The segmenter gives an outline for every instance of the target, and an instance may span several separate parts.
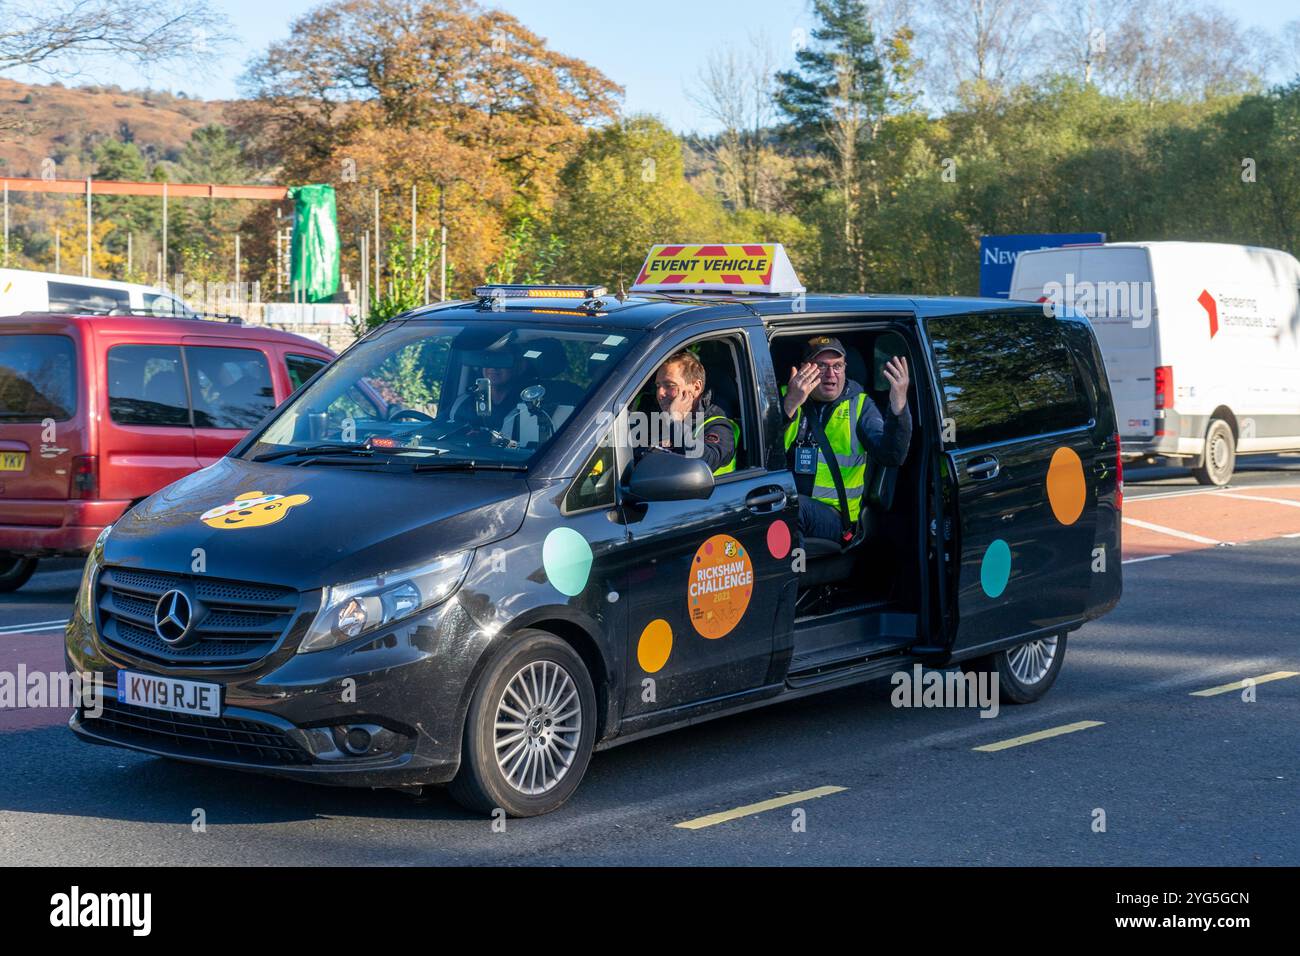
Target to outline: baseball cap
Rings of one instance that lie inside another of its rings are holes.
[[[804,351],[802,361],[807,362],[820,353],[827,351],[833,351],[842,357],[846,357],[846,350],[837,338],[821,335],[809,340]]]

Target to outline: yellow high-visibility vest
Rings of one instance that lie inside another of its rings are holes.
[[[856,426],[868,397],[864,391],[852,403],[845,397],[835,404],[824,425],[826,437],[836,458],[844,485],[849,509],[848,519],[852,523],[857,522],[860,512],[862,495],[866,485],[868,460],[865,448],[857,437]],[[831,469],[824,459],[820,447],[817,447],[816,470],[813,484],[812,497],[839,510],[840,504]],[[803,410],[802,404],[784,433],[784,445],[787,453],[797,438]],[[783,398],[786,392],[786,386],[779,389]]]
[[[712,472],[715,477],[727,474],[735,471],[737,458],[740,446],[740,428],[738,424],[722,415],[716,415],[704,420],[696,429],[694,434],[698,437],[711,422],[718,421],[726,421],[732,427],[734,438],[733,454],[730,461],[716,469]]]

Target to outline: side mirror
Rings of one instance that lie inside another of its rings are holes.
[[[643,502],[707,499],[711,495],[714,485],[714,476],[703,458],[693,458],[665,451],[651,450],[635,463],[625,490],[635,499]]]

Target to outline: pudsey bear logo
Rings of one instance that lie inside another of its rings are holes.
[[[229,529],[267,526],[282,520],[291,508],[310,501],[310,496],[300,494],[288,496],[258,492],[250,492],[238,496],[231,502],[208,510],[201,515],[201,520],[210,527],[217,529]]]

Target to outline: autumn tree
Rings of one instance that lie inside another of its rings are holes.
[[[543,40],[506,13],[481,8],[468,0],[333,0],[294,21],[287,39],[274,45],[251,65],[243,81],[253,100],[237,119],[239,133],[252,144],[253,157],[290,182],[332,182],[339,186],[340,230],[345,239],[367,229],[375,189],[381,190],[384,221],[409,221],[410,190],[417,186],[422,230],[436,215],[440,196],[444,201],[454,271],[466,282],[478,281],[507,244],[513,226],[524,218],[543,219],[554,200],[557,178],[593,123],[614,116],[619,88],[588,64],[548,49]]]
[[[563,248],[561,275],[569,281],[632,285],[650,244],[675,241],[707,241],[718,236],[722,219],[721,207],[697,193],[685,179],[681,140],[656,119],[640,115],[612,125],[590,136],[561,177],[562,196],[553,217]]]

